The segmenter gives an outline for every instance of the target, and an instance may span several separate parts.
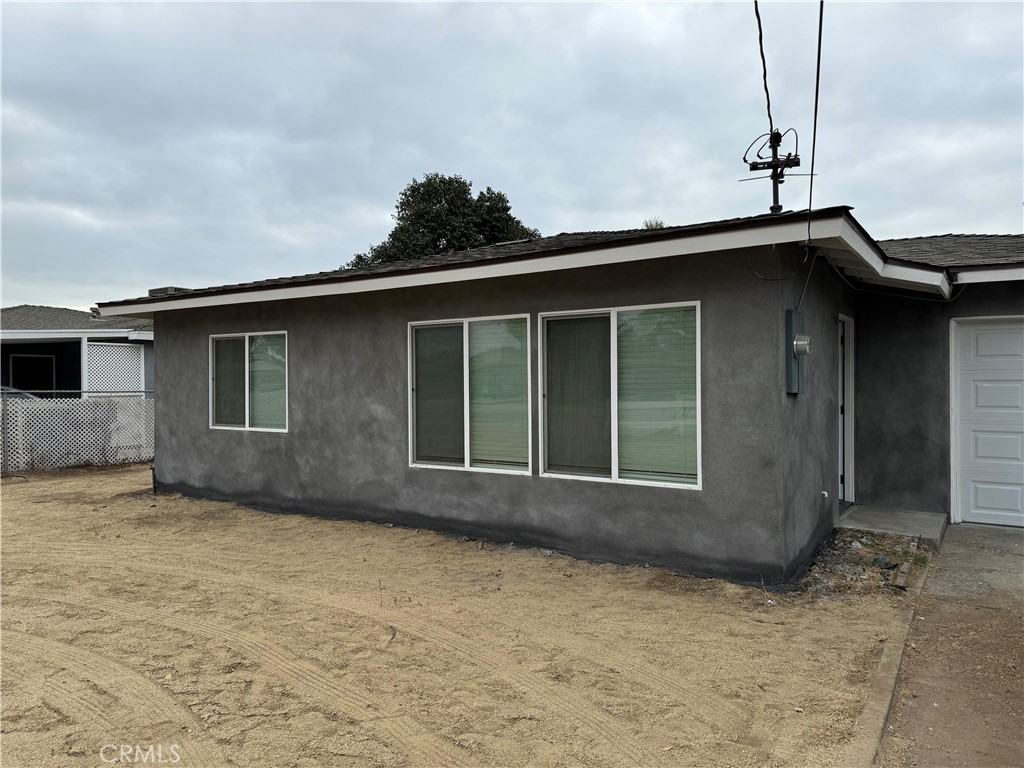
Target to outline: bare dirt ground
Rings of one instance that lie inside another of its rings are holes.
[[[235,505],[151,494],[148,467],[35,473],[22,482],[5,480],[2,496],[2,765],[7,766],[103,766],[114,753],[104,745],[153,745],[182,766],[623,766],[824,766],[837,764],[851,736],[891,623],[904,594],[872,583],[879,575],[858,565],[810,576],[805,592],[775,593],[653,569],[592,564],[536,550],[449,538],[425,531],[268,513]]]

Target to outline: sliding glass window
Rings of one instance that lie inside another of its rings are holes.
[[[530,447],[529,349],[527,317],[512,317],[411,326],[411,434],[413,463],[501,471],[528,471]]]
[[[544,365],[544,471],[549,474],[585,476],[641,483],[699,485],[698,307],[694,304],[616,309],[577,315],[553,315],[543,318]]]
[[[282,332],[211,337],[211,388],[210,419],[212,427],[274,431],[287,431],[287,335]]]

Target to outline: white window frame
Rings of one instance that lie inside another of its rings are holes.
[[[494,474],[533,475],[533,396],[532,373],[532,327],[529,313],[409,322],[407,326],[407,346],[408,447],[409,467],[477,472]],[[509,469],[471,466],[470,432],[469,363],[469,324],[478,322],[526,319],[527,359],[527,417],[528,458],[527,467],[520,469]],[[464,453],[464,465],[423,463],[415,461],[415,402],[414,383],[415,379],[414,330],[419,327],[462,325],[463,334],[463,393]]]
[[[540,440],[539,455],[541,477],[670,488],[682,490],[702,490],[702,387],[701,364],[701,317],[699,301],[641,305],[571,310],[538,313],[538,342],[539,346],[538,365],[538,382],[539,398],[542,405],[539,415]],[[617,317],[619,312],[692,306],[695,310],[696,346],[695,360],[696,370],[696,431],[697,479],[695,483],[676,483],[620,478],[618,450]],[[547,406],[545,369],[546,365],[546,322],[547,318],[588,317],[610,316],[611,414],[611,477],[601,477],[552,472],[546,471]]]
[[[209,428],[221,430],[260,432],[287,433],[290,425],[289,410],[289,379],[290,355],[287,330],[256,332],[210,334],[209,339],[208,362],[209,366],[208,377],[209,400],[208,407]],[[249,426],[250,416],[249,338],[255,336],[276,336],[285,336],[285,428],[281,429]],[[245,340],[245,368],[244,372],[245,422],[244,426],[214,424],[214,342],[218,339],[229,339],[240,338]]]

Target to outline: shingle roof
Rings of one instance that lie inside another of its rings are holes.
[[[0,309],[0,330],[37,330],[41,331],[64,330],[114,330],[153,331],[153,320],[131,317],[115,316],[95,317],[91,313],[65,308],[29,305],[20,305],[12,307]]]
[[[943,268],[951,268],[1004,265],[1024,263],[1024,234],[1003,235],[947,234],[941,235],[877,241],[889,258]]]
[[[512,260],[612,247],[631,243],[650,242],[719,230],[741,229],[766,224],[776,225],[808,220],[807,210],[777,214],[767,214],[657,229],[638,229],[568,233],[433,255],[418,259],[347,269],[343,269],[243,283],[200,288],[158,297],[149,296],[101,303],[100,306],[149,303],[208,295],[260,290],[270,288],[372,278],[383,274],[413,271],[429,271],[453,268],[466,264],[497,260]],[[813,210],[813,218],[841,215],[852,209],[846,205]]]

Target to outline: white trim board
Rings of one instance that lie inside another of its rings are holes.
[[[1024,267],[1012,266],[1001,267],[993,266],[989,268],[965,270],[956,272],[954,279],[955,284],[967,284],[1012,281],[1024,281]]]
[[[0,341],[18,341],[44,343],[55,341],[86,339],[97,339],[126,338],[130,341],[152,341],[154,337],[153,331],[139,331],[123,329],[108,330],[6,330],[0,331]]]
[[[575,269],[663,258],[792,243],[804,243],[810,235],[811,244],[842,249],[867,266],[871,275],[898,286],[949,296],[949,284],[942,270],[889,265],[885,262],[876,245],[844,214],[810,221],[797,221],[698,234],[683,233],[670,239],[608,247],[596,247],[571,253],[543,252],[521,258],[468,262],[434,270],[416,269],[400,273],[388,273],[356,279],[326,280],[312,284],[257,288],[154,302],[128,301],[99,307],[101,315],[148,315],[164,311],[370,292]]]

